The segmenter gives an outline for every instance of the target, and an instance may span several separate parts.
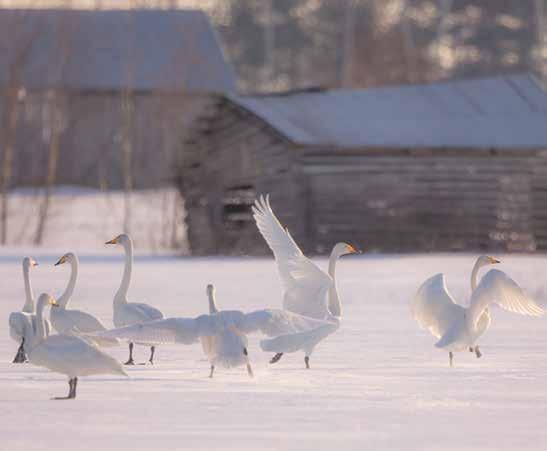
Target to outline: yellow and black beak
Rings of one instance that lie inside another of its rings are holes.
[[[488,257],[490,263],[492,264],[496,264],[501,263],[501,261],[497,259],[492,257]]]
[[[66,262],[66,258],[67,257],[63,256],[53,265],[55,266],[59,266],[57,265],[64,264]]]
[[[49,302],[49,304],[53,307],[58,307],[59,305],[53,297],[50,297]]]
[[[115,238],[111,240],[104,243],[108,245],[109,244],[117,244],[118,242],[117,238]]]
[[[37,263],[34,259],[31,263],[31,267],[32,266],[34,267],[39,265],[38,262]]]
[[[362,251],[356,248],[352,245],[348,244],[347,247],[348,253],[351,254],[362,254]]]

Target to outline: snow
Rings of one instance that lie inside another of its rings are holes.
[[[31,273],[36,296],[44,290],[58,296],[68,279],[69,268],[51,266],[66,249],[9,248],[0,257],[2,288],[0,350],[1,450],[178,450],[182,449],[203,450],[366,450],[487,450],[544,449],[547,431],[544,424],[547,400],[544,382],[547,371],[547,319],[520,317],[494,308],[492,326],[481,341],[482,359],[468,352],[455,354],[455,368],[449,369],[447,355],[433,347],[434,338],[416,326],[409,313],[408,301],[423,280],[439,271],[445,272],[450,291],[461,302],[467,299],[473,255],[369,255],[341,259],[337,273],[345,315],[340,330],[320,344],[311,358],[312,370],[304,370],[303,354],[285,355],[276,365],[268,365],[269,355],[260,353],[257,336],[251,336],[249,350],[256,378],[250,380],[244,367],[230,370],[218,369],[213,380],[208,378],[209,367],[198,346],[165,346],[158,348],[156,365],[128,367],[129,379],[108,376],[81,378],[75,401],[52,401],[48,398],[68,392],[66,377],[29,365],[10,364],[18,346],[8,338],[7,315],[24,303],[20,259],[30,253],[42,264]],[[193,316],[207,311],[205,284],[214,282],[220,307],[248,309],[280,306],[280,286],[272,259],[230,258],[180,258],[144,255],[136,258],[130,292],[132,300],[149,302],[163,310],[166,316]],[[90,255],[80,255],[80,277],[72,307],[86,309],[111,326],[111,301],[122,274],[121,249],[109,249]],[[532,295],[545,302],[544,256],[497,255],[503,262],[498,268],[507,272]],[[127,347],[106,349],[121,360],[127,357]],[[136,347],[137,361],[146,361],[148,349]]]

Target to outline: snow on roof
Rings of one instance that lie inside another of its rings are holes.
[[[379,88],[363,90],[334,90],[319,92],[304,92],[285,95],[255,96],[250,97],[229,95],[230,100],[264,120],[288,139],[300,145],[334,146],[344,148],[369,147],[413,147],[436,148],[446,147],[514,149],[547,147],[547,94],[532,75],[515,75],[492,78],[449,82],[424,85]]]
[[[14,61],[18,58],[24,61],[22,79],[24,86],[31,89],[43,89],[58,87],[86,90],[120,90],[129,85],[134,90],[178,90],[222,92],[235,90],[235,75],[224,59],[215,34],[205,14],[201,11],[181,10],[108,10],[97,11],[87,10],[0,10],[0,85],[6,85]],[[28,54],[24,53],[27,43],[31,43]]]

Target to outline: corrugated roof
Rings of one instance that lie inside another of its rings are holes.
[[[230,100],[261,118],[290,140],[300,145],[321,145],[345,148],[368,147],[420,147],[431,148],[450,147],[473,148],[530,148],[547,147],[547,94],[532,75],[513,75],[493,78],[440,83],[425,85],[379,88],[355,91],[347,90],[335,90],[320,92],[248,97],[233,95],[227,96]]]
[[[233,71],[224,59],[215,34],[205,14],[201,11],[181,10],[116,10],[94,11],[72,10],[6,10],[0,10],[0,85],[7,84],[10,66],[22,52],[27,42],[32,42],[28,56],[24,59],[22,80],[26,87],[37,89],[60,87],[86,90],[120,90],[129,84],[134,90],[177,90],[222,92],[235,90],[235,79]]]

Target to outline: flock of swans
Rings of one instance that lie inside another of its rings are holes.
[[[30,256],[23,259],[25,302],[21,311],[11,313],[9,317],[10,336],[19,346],[13,363],[28,362],[68,376],[69,394],[59,399],[74,399],[79,376],[100,374],[115,374],[127,376],[121,364],[100,348],[129,343],[129,356],[124,365],[135,365],[133,354],[134,344],[150,347],[149,363],[153,364],[156,347],[163,344],[188,345],[201,342],[203,351],[210,363],[210,378],[217,366],[228,367],[245,366],[249,375],[254,376],[249,357],[247,336],[257,332],[267,337],[260,342],[261,350],[274,354],[269,363],[277,363],[285,353],[303,352],[305,367],[310,369],[310,358],[316,346],[341,326],[342,306],[337,287],[335,272],[337,261],[344,255],[361,253],[348,243],[337,243],[331,251],[327,273],[306,257],[273,212],[268,197],[261,197],[253,205],[253,214],[258,229],[274,254],[283,289],[283,309],[265,309],[248,312],[220,309],[217,304],[213,285],[207,285],[208,313],[194,318],[184,317],[165,318],[161,311],[148,304],[131,302],[127,299],[133,263],[133,246],[131,238],[123,233],[105,244],[122,246],[125,256],[125,265],[122,280],[113,300],[113,329],[109,330],[95,317],[85,312],[68,308],[77,281],[79,262],[74,252],[63,255],[55,265],[68,263],[71,267],[70,279],[63,294],[56,300],[46,292],[40,295],[35,305],[30,278],[31,269],[38,264]],[[467,350],[481,357],[477,341],[490,325],[490,304],[496,304],[508,311],[525,315],[540,316],[545,311],[503,272],[493,269],[477,282],[479,268],[500,263],[492,257],[480,256],[471,273],[471,299],[467,309],[456,303],[448,291],[442,274],[435,275],[421,285],[411,303],[411,312],[418,324],[438,339],[435,346],[449,352],[449,366],[453,366],[453,352]],[[45,318],[45,307],[51,307],[49,320]]]

